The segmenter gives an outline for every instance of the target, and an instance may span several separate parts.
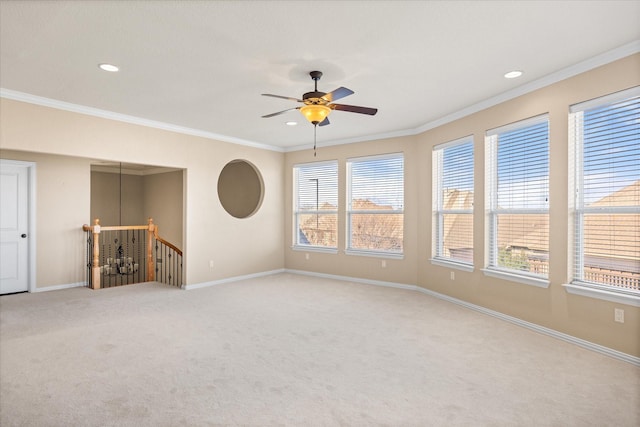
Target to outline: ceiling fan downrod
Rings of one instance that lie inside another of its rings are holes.
[[[319,81],[323,74],[321,71],[312,71],[309,73],[315,85],[314,91],[317,92],[318,92],[318,90],[317,86],[318,82]]]

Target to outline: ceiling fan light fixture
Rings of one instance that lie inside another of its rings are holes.
[[[320,123],[328,116],[332,109],[324,105],[306,105],[301,107],[300,106],[300,111],[307,120],[313,124],[316,125]]]

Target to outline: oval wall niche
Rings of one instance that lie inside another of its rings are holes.
[[[219,175],[217,189],[219,199],[224,209],[232,216],[238,218],[248,218],[257,212],[262,204],[264,189],[263,181],[260,173],[256,167],[248,161],[240,159],[235,159],[226,164]]]

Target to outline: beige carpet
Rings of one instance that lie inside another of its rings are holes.
[[[154,283],[95,291],[83,288],[0,297],[0,424],[4,426],[207,426],[211,425],[302,426],[636,426],[640,425],[640,368],[416,292],[286,274],[282,274],[186,292]]]

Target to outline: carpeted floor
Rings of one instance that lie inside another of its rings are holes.
[[[640,368],[416,292],[288,274],[271,276],[185,292],[154,283],[95,291],[82,288],[42,293],[0,297],[0,426],[13,426],[376,426],[640,426]]]

